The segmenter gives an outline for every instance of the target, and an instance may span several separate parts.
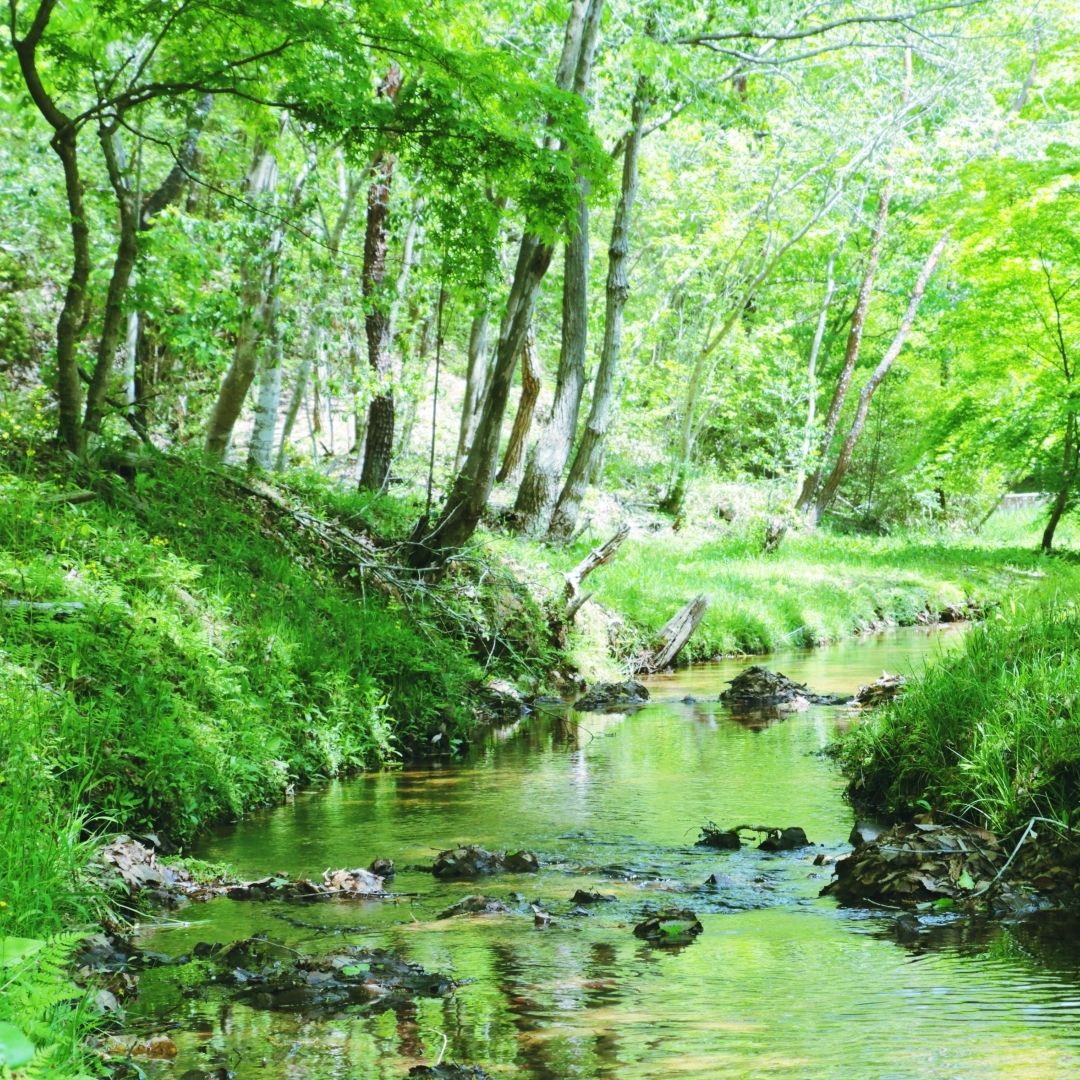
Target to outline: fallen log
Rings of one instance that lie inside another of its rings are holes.
[[[700,594],[680,609],[659,632],[653,649],[640,659],[636,671],[649,673],[662,670],[672,663],[687,643],[701,621],[709,605],[709,598],[704,594]]]

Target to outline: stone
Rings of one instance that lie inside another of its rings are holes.
[[[468,845],[440,852],[433,861],[432,872],[436,878],[444,879],[467,878],[502,872],[524,873],[539,871],[539,860],[533,852],[524,849],[513,852],[490,852],[475,845]]]
[[[628,680],[621,683],[605,683],[597,684],[574,703],[574,709],[578,711],[587,711],[643,704],[649,700],[649,691],[642,683],[635,680]]]
[[[781,851],[795,850],[811,845],[804,830],[800,827],[787,827],[789,828],[771,830],[764,840],[758,846],[758,850],[777,852]]]

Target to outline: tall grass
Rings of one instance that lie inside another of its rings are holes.
[[[926,807],[956,815],[997,830],[1007,830],[1036,814],[1072,825],[1080,808],[1080,613],[1074,603],[1054,599],[991,621],[967,634],[963,650],[932,666],[899,701],[854,729],[841,746],[841,763],[849,778],[851,798],[903,817]]]
[[[713,528],[632,536],[623,546],[614,561],[588,579],[598,601],[626,618],[645,636],[656,631],[686,600],[703,591],[712,603],[682,659],[704,659],[716,654],[767,652],[786,647],[825,644],[876,625],[911,625],[951,606],[995,601],[1028,587],[1034,573],[1058,582],[1080,577],[1068,562],[1042,557],[1029,537],[1010,536],[1007,543],[981,537],[906,536],[868,537],[832,535],[824,529],[789,536],[775,555],[761,554],[762,529],[754,522],[736,528],[720,522]],[[504,546],[514,558],[538,568],[567,569],[587,553],[595,538],[565,550],[540,549],[523,539]]]

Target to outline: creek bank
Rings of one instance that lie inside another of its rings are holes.
[[[942,909],[983,910],[998,916],[1053,909],[1080,910],[1080,844],[1075,834],[1065,835],[1048,830],[1042,837],[1033,830],[1034,820],[1022,832],[1005,840],[982,828],[959,824],[939,825],[925,820],[896,825],[858,847],[835,865],[835,878],[821,892],[849,905],[869,904],[902,907],[929,905]]]

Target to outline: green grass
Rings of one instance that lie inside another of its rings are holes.
[[[587,582],[597,601],[623,616],[644,638],[657,630],[685,602],[701,591],[710,597],[710,607],[682,660],[701,659],[720,654],[764,652],[786,647],[824,644],[876,625],[907,625],[949,606],[997,601],[1027,589],[1036,574],[1061,582],[1074,576],[1069,561],[1040,555],[1029,533],[1014,537],[891,537],[834,536],[825,531],[789,535],[777,554],[761,556],[758,532],[719,526],[715,529],[631,536],[610,565],[597,569]],[[566,570],[585,555],[592,543],[579,541],[570,551],[543,549],[518,539],[499,547],[542,574],[546,563],[553,570]]]
[[[469,690],[483,672],[458,643],[419,624],[416,615],[337,575],[331,560],[318,556],[259,502],[239,494],[218,476],[195,466],[160,462],[126,480],[104,471],[78,480],[99,492],[96,501],[73,505],[62,500],[69,478],[0,475],[0,651],[37,720],[0,749],[0,769],[15,752],[34,752],[44,773],[63,777],[93,828],[162,829],[184,842],[210,822],[235,816],[282,793],[286,786],[390,761],[408,746],[438,730],[453,739],[470,725]],[[83,604],[72,611],[31,605]]]
[[[1004,832],[1037,815],[1074,825],[1080,805],[1080,609],[1062,595],[991,620],[967,634],[963,649],[928,669],[897,703],[853,729],[839,748],[852,800],[904,818],[927,807]]]

